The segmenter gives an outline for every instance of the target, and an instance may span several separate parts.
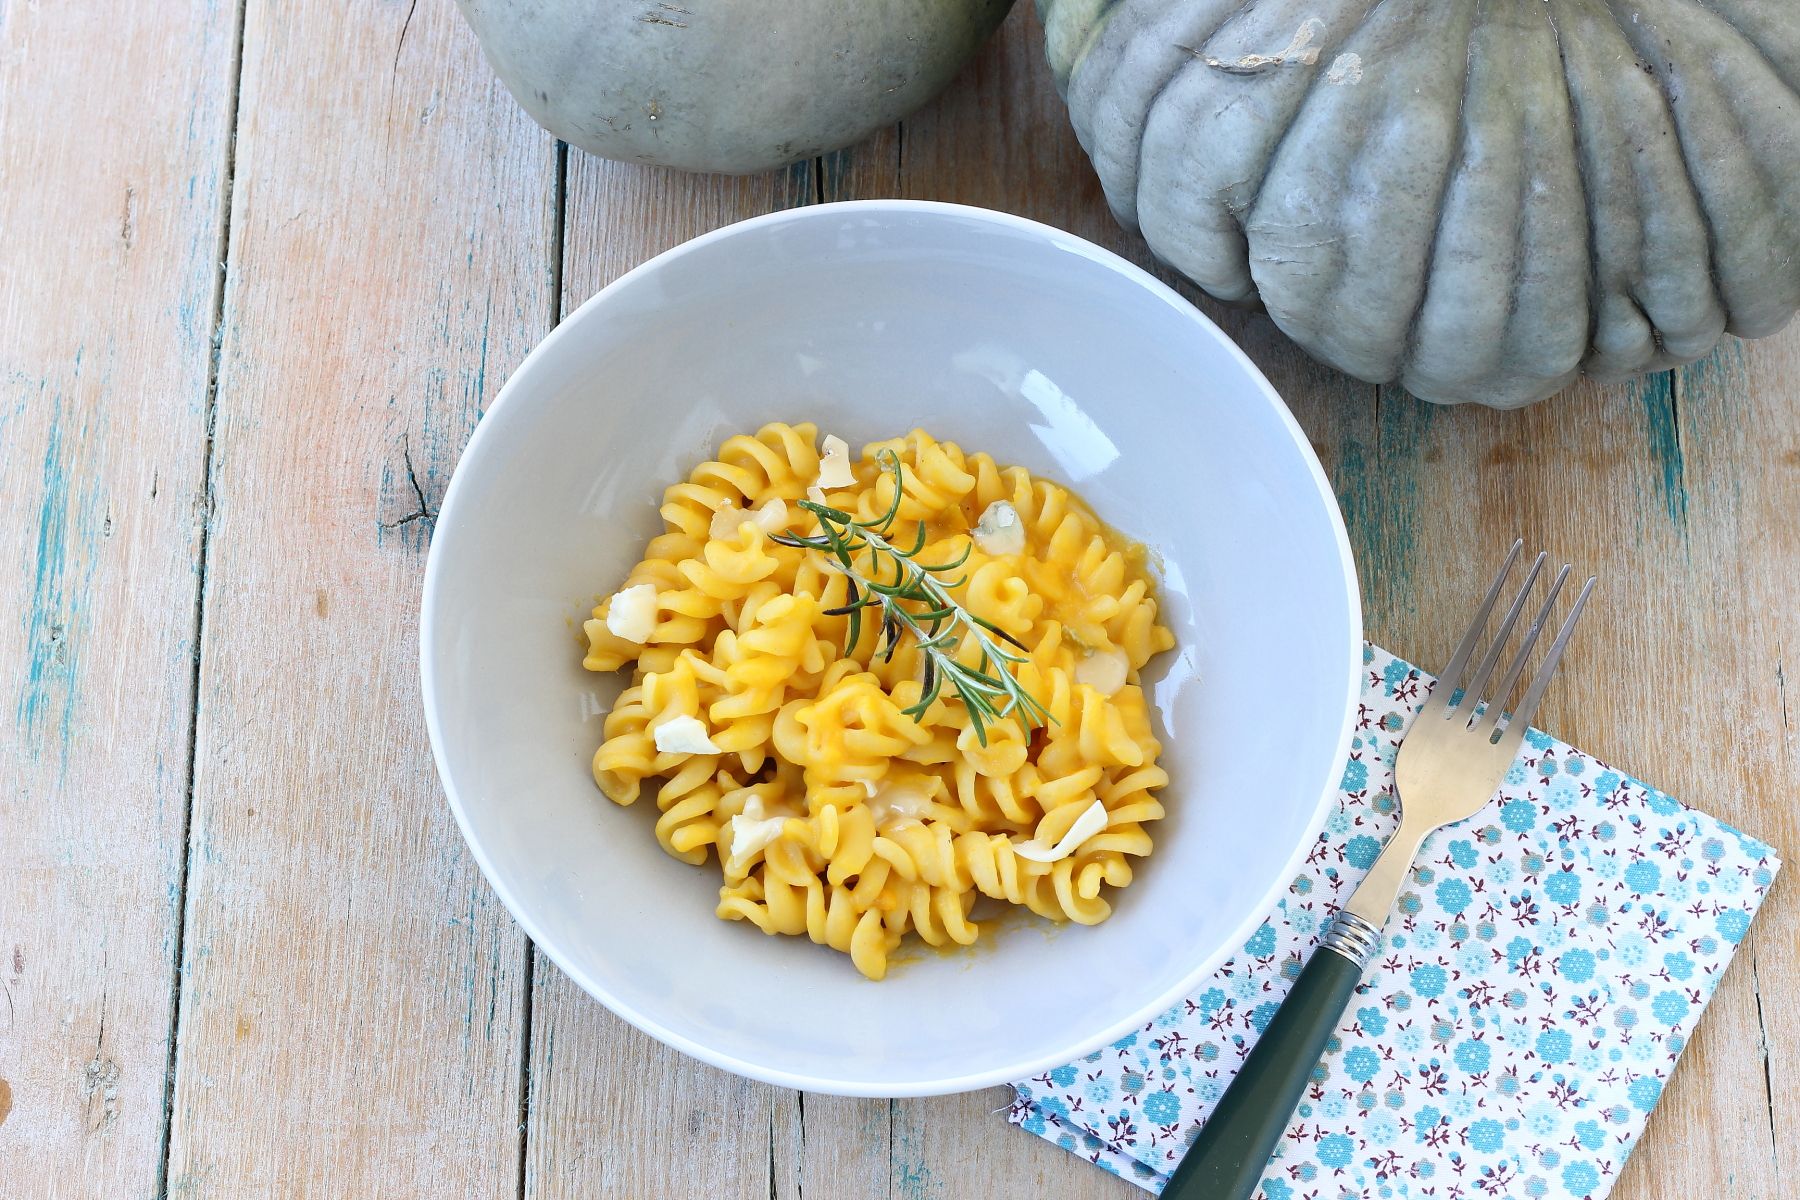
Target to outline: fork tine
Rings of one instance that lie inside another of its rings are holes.
[[[1420,715],[1435,714],[1447,711],[1451,695],[1455,692],[1464,667],[1486,625],[1499,594],[1522,550],[1524,540],[1520,538],[1514,542],[1483,600],[1468,630],[1449,662],[1440,674],[1429,698]]]
[[[1478,719],[1471,717],[1470,726],[1483,736],[1491,736],[1503,712],[1505,702],[1524,670],[1532,650],[1552,612],[1555,603],[1565,583],[1571,568],[1565,564],[1558,572],[1540,608],[1529,626],[1501,684],[1493,693],[1486,712]]]
[[[1503,735],[1516,747],[1528,727],[1541,698],[1557,668],[1558,664],[1596,582],[1596,577],[1590,576],[1580,592],[1538,672],[1508,723]]]
[[[1465,697],[1472,709],[1478,703],[1497,663],[1509,640],[1512,631],[1548,556],[1546,552],[1540,552],[1533,562],[1524,581],[1495,634],[1491,647],[1481,662],[1474,676],[1464,689]],[[1498,698],[1505,698],[1503,691]]]

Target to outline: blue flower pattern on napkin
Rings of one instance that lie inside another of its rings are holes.
[[[1428,839],[1372,965],[1262,1181],[1265,1200],[1597,1198],[1608,1193],[1716,985],[1781,864],[1771,848],[1534,730],[1489,809]],[[1016,1084],[1009,1119],[1152,1191],[1158,1191],[1275,1010],[1327,922],[1399,822],[1390,769],[1402,732],[1430,690],[1430,677],[1378,648],[1366,647],[1365,686],[1337,805],[1287,896],[1236,956],[1184,1003],[1087,1059]]]

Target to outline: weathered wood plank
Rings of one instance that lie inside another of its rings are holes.
[[[1772,339],[1743,346],[1741,364],[1729,349],[1714,360],[1682,372],[1684,446],[1698,476],[1708,481],[1709,507],[1719,525],[1736,524],[1735,546],[1717,545],[1711,557],[1722,566],[1735,562],[1738,575],[1723,575],[1725,596],[1735,584],[1743,589],[1736,605],[1712,612],[1715,639],[1732,643],[1741,629],[1747,634],[1738,661],[1743,664],[1714,710],[1743,724],[1722,737],[1722,752],[1742,755],[1740,786],[1710,784],[1700,763],[1687,762],[1676,787],[1709,788],[1705,804],[1776,845],[1791,864],[1747,941],[1750,999],[1759,1023],[1778,1182],[1791,1193],[1800,1175],[1800,1011],[1789,999],[1800,992],[1800,905],[1792,873],[1800,864],[1800,724],[1800,593],[1800,391],[1800,325]],[[1715,1089],[1709,1072],[1698,1071],[1683,1083],[1682,1102],[1701,1109]],[[1729,437],[1695,442],[1686,421],[1729,429]],[[1650,1158],[1640,1167],[1646,1179],[1671,1178],[1660,1172],[1675,1165]],[[1740,1007],[1746,983],[1742,966],[1730,984]],[[1722,1052],[1745,1057],[1752,1047],[1739,1039]],[[1677,765],[1665,761],[1658,766],[1673,775]]]
[[[707,176],[612,162],[573,149],[568,152],[562,270],[562,312],[570,311],[614,279],[657,254],[712,229],[756,215],[813,202],[816,191],[813,163],[799,163],[784,171],[745,177]]]
[[[1060,1147],[1007,1125],[1003,1114],[1012,1097],[1011,1088],[993,1088],[959,1095],[896,1102],[889,1193],[897,1200],[959,1200],[966,1196],[1019,1198],[1053,1196],[1063,1200],[1123,1200],[1144,1195],[1143,1191]]]
[[[236,5],[203,1],[162,6],[0,5],[0,509],[0,609],[0,675],[10,692],[0,746],[0,1192],[22,1196],[150,1196],[161,1161],[187,787],[207,390],[224,203],[235,44]]]
[[[549,323],[555,150],[498,85],[451,5],[398,2],[333,8],[251,1],[247,18],[218,393],[185,947],[169,1172],[173,1195],[516,1195],[525,942],[476,871],[445,807],[429,759],[416,682],[417,611],[426,537],[451,465],[487,397]]]
[[[607,1012],[543,958],[536,968],[525,1195],[531,1197],[684,1197],[753,1200],[796,1195],[791,1176],[798,1156],[797,1094],[720,1071],[658,1043]],[[784,1179],[779,1192],[770,1185],[773,1178]]]
[[[1670,791],[1779,847],[1793,861],[1800,852],[1800,824],[1793,798],[1800,790],[1800,707],[1788,698],[1787,676],[1800,642],[1800,520],[1800,326],[1770,340],[1727,344],[1713,355],[1674,374],[1667,417],[1647,429],[1658,471],[1660,506],[1646,505],[1676,531],[1680,545],[1641,582],[1653,595],[1639,630],[1616,630],[1636,645],[1632,677],[1655,699],[1637,710],[1626,697],[1618,710],[1617,754]],[[1708,1014],[1618,1191],[1629,1196],[1661,1194],[1660,1182],[1683,1177],[1731,1181],[1734,1195],[1791,1196],[1800,1172],[1794,1136],[1800,1121],[1800,1016],[1785,1000],[1800,983],[1800,949],[1793,880],[1779,882]]]
[[[884,1197],[896,1193],[891,1182],[894,1127],[894,1104],[886,1100],[803,1094],[797,1098],[797,1169],[790,1174],[777,1173],[775,1194],[783,1200],[803,1200],[807,1197]]]

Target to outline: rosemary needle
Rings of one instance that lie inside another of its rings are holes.
[[[821,532],[810,537],[778,532],[771,539],[781,544],[821,552],[848,580],[848,603],[825,614],[848,616],[847,653],[860,641],[863,611],[877,608],[880,625],[874,652],[891,661],[903,634],[911,634],[923,654],[922,690],[918,702],[903,711],[917,719],[936,701],[947,683],[967,711],[978,742],[986,747],[988,724],[1015,715],[1027,731],[1053,721],[1047,709],[1020,684],[1010,668],[1027,661],[1025,646],[1001,628],[963,607],[947,591],[965,581],[940,578],[967,562],[973,543],[954,561],[932,564],[917,559],[926,544],[926,529],[922,522],[909,549],[889,541],[902,499],[903,467],[894,451],[883,448],[876,460],[893,480],[893,500],[881,518],[859,522],[851,514],[809,499],[797,503],[817,518]],[[964,636],[979,650],[979,662],[972,668],[957,657]],[[867,557],[867,570],[857,564],[858,555]]]

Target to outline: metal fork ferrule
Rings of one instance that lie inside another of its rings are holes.
[[[1381,929],[1347,909],[1340,909],[1321,939],[1321,948],[1332,950],[1364,970],[1372,960],[1381,942]]]

